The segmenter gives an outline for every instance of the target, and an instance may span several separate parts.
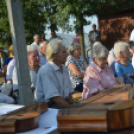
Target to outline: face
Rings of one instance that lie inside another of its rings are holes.
[[[35,52],[31,52],[28,57],[28,62],[30,66],[39,66],[39,55],[38,51],[33,51]]]
[[[125,51],[120,51],[120,58],[125,58],[123,59],[129,60],[130,58],[130,52],[128,47],[127,46]]]
[[[79,46],[77,47],[76,48],[73,54],[74,57],[79,57],[81,54],[81,47]]]
[[[68,54],[65,47],[64,46],[60,46],[58,54],[56,55],[56,59],[58,63],[63,64],[66,62],[66,57],[67,59]]]
[[[93,29],[95,32],[96,28],[96,25],[93,25]]]
[[[34,39],[35,42],[38,43],[40,42],[40,37],[38,36],[37,35]]]
[[[98,59],[94,58],[95,63],[102,69],[104,69],[107,63],[107,61],[108,55],[106,53],[106,55]]]
[[[131,53],[134,54],[134,46],[132,46],[131,49]]]

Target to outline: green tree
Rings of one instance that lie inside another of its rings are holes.
[[[111,15],[109,16],[114,16],[116,13],[126,9],[126,8],[130,8],[133,6],[134,0],[129,1],[125,0],[53,0],[55,1],[55,5],[57,8],[57,12],[58,13],[54,14],[55,21],[61,26],[63,30],[69,31],[71,30],[71,26],[69,24],[69,19],[72,17],[77,19],[74,22],[75,26],[75,30],[79,29],[81,31],[82,35],[82,37],[84,36],[83,31],[83,26],[91,24],[84,18],[87,17],[88,17],[92,15],[97,15],[98,17],[102,16],[100,17],[106,16],[104,17]],[[83,37],[83,40],[82,53],[85,58],[84,49],[84,39]]]
[[[46,28],[45,26],[47,22],[46,18],[44,16],[44,12],[45,12],[44,8],[45,4],[45,0],[39,1],[41,0],[23,0],[22,3],[23,13],[25,29],[27,44],[31,44],[33,41],[33,35],[36,34],[40,34],[38,35],[44,34],[45,28]],[[9,38],[11,38],[9,23],[7,9],[5,0],[1,0],[3,1],[0,1],[0,44],[5,45],[7,42]]]

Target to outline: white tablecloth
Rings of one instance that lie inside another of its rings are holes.
[[[58,110],[56,109],[50,109],[52,108],[48,109],[48,111],[41,115],[39,121],[39,127],[35,129],[25,132],[21,133],[16,133],[19,134],[48,134],[48,133],[53,131],[53,130],[57,129],[57,116]],[[8,113],[10,111],[12,111],[19,108],[24,107],[21,105],[7,104],[1,103],[0,106],[0,115],[2,115]]]

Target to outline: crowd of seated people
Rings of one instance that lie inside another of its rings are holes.
[[[88,67],[85,73],[83,86],[83,90],[82,99],[84,100],[98,93],[102,90],[107,90],[113,88],[123,87],[123,86],[118,84],[111,69],[107,64],[107,60],[109,52],[108,51],[105,46],[101,45],[98,41],[98,44],[94,45],[93,48],[93,58],[91,63]]]
[[[14,103],[19,103],[19,89],[17,75],[17,71],[16,67],[14,54],[13,50],[13,46],[11,42],[10,44],[11,41],[8,42],[10,50],[7,52],[11,57],[6,58],[3,65],[4,71],[2,72],[0,72],[0,77],[5,77],[5,82],[0,89],[1,89],[0,92],[1,92],[0,99],[1,100],[0,102],[7,102],[2,98],[8,99],[8,96],[12,97],[16,100],[11,102]],[[43,66],[47,62],[45,54],[47,44],[48,43],[43,41],[40,43],[39,50],[37,50],[37,47],[33,45],[28,45],[27,48],[28,62],[31,81],[31,88],[33,92],[34,92],[36,85],[37,78],[37,74],[39,67]],[[35,35],[34,38],[35,40],[35,37],[38,35]],[[9,103],[8,100],[7,103]],[[4,96],[6,95],[7,97]]]
[[[40,40],[40,36],[36,34],[33,38],[35,42],[27,47],[27,54],[29,69],[29,73],[31,81],[31,90],[33,91],[34,101],[41,102],[46,102],[50,108],[61,108],[70,107],[74,102],[72,96],[73,92],[82,92],[82,100],[87,99],[105,90],[108,90],[114,88],[133,88],[134,79],[133,58],[132,59],[132,64],[130,59],[132,54],[134,54],[134,43],[129,44],[125,42],[120,42],[122,41],[115,42],[113,49],[109,52],[105,46],[100,42],[96,41],[93,45],[93,53],[91,58],[90,56],[90,64],[88,65],[85,60],[81,53],[81,43],[73,41],[73,42],[69,47],[68,52],[69,50],[69,56],[67,50],[64,45],[63,40],[59,38],[52,38],[48,44],[43,35],[42,43]],[[1,90],[0,97],[0,102],[2,101],[2,97],[8,100],[3,100],[3,102],[12,103],[16,102],[9,96],[13,96],[17,103],[19,103],[19,88],[17,75],[17,71],[15,63],[15,59],[12,54],[12,60],[7,64],[6,78],[6,82],[7,88],[5,85],[5,89]],[[12,89],[13,93],[8,92],[8,95],[6,91],[7,89],[9,92],[9,88]],[[3,96],[6,95],[6,97]]]

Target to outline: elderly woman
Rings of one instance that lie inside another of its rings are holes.
[[[104,46],[100,44],[96,44],[93,48],[93,59],[90,65],[87,69],[84,77],[83,90],[82,98],[83,100],[88,98],[98,93],[102,90],[106,90],[117,87],[121,87],[122,86],[117,86],[117,84],[113,73],[109,66],[107,65],[107,61],[108,53],[109,53],[105,46]]]
[[[125,85],[126,83],[128,88],[132,88],[132,86],[134,83],[134,70],[132,64],[128,62],[130,58],[130,56],[129,45],[125,42],[117,42],[114,47],[114,52],[117,59],[118,57],[118,61],[115,62],[115,70],[117,75],[117,79],[119,83],[123,83],[124,81]]]
[[[73,85],[73,88],[78,91],[81,92],[83,91],[83,80],[86,68],[87,68],[87,65],[84,58],[81,55],[81,49],[80,44],[79,44],[76,42],[75,42],[69,46],[69,54],[70,54],[67,59],[66,64],[66,65],[68,68],[70,78]]]

